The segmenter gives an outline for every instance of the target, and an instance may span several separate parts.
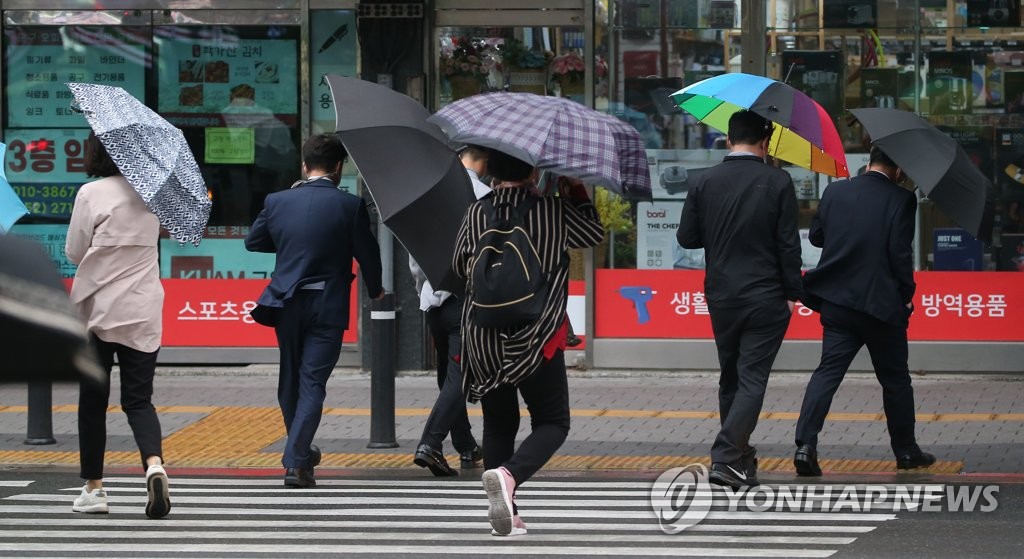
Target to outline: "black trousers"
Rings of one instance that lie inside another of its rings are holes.
[[[883,406],[886,416],[892,450],[897,455],[918,451],[914,431],[915,421],[913,392],[908,366],[908,351],[906,327],[886,323],[870,315],[845,307],[824,302],[821,309],[820,321],[824,328],[821,363],[812,374],[806,390],[796,431],[796,445],[807,444],[817,446],[818,437],[830,408],[833,398],[851,363],[862,346],[867,346],[875,373],[883,391]]]
[[[425,313],[427,325],[434,341],[437,363],[437,381],[440,392],[427,419],[420,442],[441,451],[444,438],[450,433],[453,446],[460,453],[472,451],[477,445],[471,431],[462,384],[463,378],[461,366],[459,360],[461,353],[461,302],[454,297],[448,297],[440,307],[432,308]]]
[[[755,428],[762,406],[769,375],[792,315],[784,299],[777,299],[750,306],[733,308],[711,308],[710,313],[721,369],[719,396],[721,428],[711,448],[712,462],[735,464],[752,457],[757,450],[749,444],[750,435]]]
[[[145,353],[120,344],[103,341],[93,334],[91,340],[106,374],[103,384],[86,381],[81,382],[78,409],[78,420],[80,455],[80,478],[88,480],[103,479],[106,436],[106,417],[110,392],[110,376],[116,354],[120,368],[120,404],[126,416],[140,454],[142,465],[146,467],[146,458],[153,456],[162,457],[162,437],[161,426],[155,409],[152,403],[153,387],[158,351]]]
[[[287,468],[309,468],[310,456],[310,446],[321,421],[327,382],[339,358],[344,330],[339,327],[326,326],[318,324],[319,302],[322,297],[321,291],[299,289],[291,299],[287,300],[279,314],[279,320],[275,328],[280,351],[278,399],[287,434],[287,440],[281,463]]]
[[[483,446],[485,468],[492,469],[503,466],[510,472],[519,487],[546,464],[567,438],[570,426],[570,417],[567,378],[563,351],[557,351],[551,360],[543,360],[538,370],[526,378],[516,387],[504,385],[494,389],[484,395],[481,400],[484,421]],[[530,414],[531,432],[516,450],[515,441],[520,425],[520,412],[517,393],[521,394]]]

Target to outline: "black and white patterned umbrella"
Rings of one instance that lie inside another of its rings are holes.
[[[182,132],[120,87],[80,83],[68,83],[78,107],[118,168],[172,237],[180,242],[198,245],[203,237],[210,214],[211,204],[202,175]]]

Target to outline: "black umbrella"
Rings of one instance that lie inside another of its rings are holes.
[[[961,146],[952,138],[916,114],[902,110],[879,108],[849,109],[862,125],[874,144],[893,160],[936,205],[976,238],[987,243],[991,242],[993,207],[989,193],[992,184],[973,163]]]
[[[5,358],[0,370],[0,382],[45,381],[91,379],[99,382],[105,377],[88,343],[86,328],[70,301],[55,267],[39,243],[7,235],[0,237],[0,352]]]
[[[453,149],[448,146],[446,137],[436,125],[427,122],[430,112],[413,99],[383,86],[359,79],[328,75],[327,79],[335,103],[338,133],[367,186],[383,220],[422,268],[433,288],[457,292],[463,291],[464,282],[453,273],[451,266],[456,237],[467,207],[475,198],[467,172]]]

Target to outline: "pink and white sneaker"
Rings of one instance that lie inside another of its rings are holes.
[[[489,521],[492,527],[492,534],[500,536],[507,536],[512,534],[514,525],[513,518],[513,496],[515,488],[515,481],[511,474],[503,467],[484,471],[481,479],[489,502]],[[525,534],[525,525],[522,526]]]
[[[519,515],[515,514],[512,520],[512,530],[504,537],[518,536],[527,535],[527,530],[525,524]],[[502,536],[492,529],[491,536]]]

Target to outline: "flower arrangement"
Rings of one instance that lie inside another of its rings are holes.
[[[499,53],[503,64],[506,68],[511,67],[523,69],[541,69],[546,67],[554,55],[549,51],[541,51],[529,49],[518,39],[513,38],[505,41],[500,48]]]
[[[481,82],[486,81],[491,69],[491,47],[483,41],[474,41],[467,37],[461,37],[453,39],[454,49],[448,54],[442,54],[442,65],[445,76],[449,78],[459,76],[471,77]]]
[[[550,70],[551,77],[557,81],[562,81],[575,82],[583,80],[585,71],[584,61],[582,55],[572,50],[571,52],[555,57],[551,63]]]

